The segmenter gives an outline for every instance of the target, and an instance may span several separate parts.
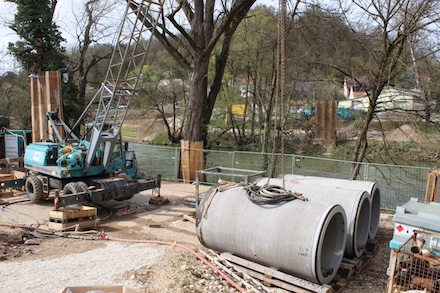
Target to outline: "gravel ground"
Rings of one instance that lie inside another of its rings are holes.
[[[0,267],[0,274],[1,278],[0,287],[0,292],[6,293],[27,292],[60,292],[65,286],[98,285],[110,285],[116,283],[136,289],[141,289],[143,285],[133,278],[126,278],[123,273],[132,270],[145,270],[159,262],[166,251],[163,247],[140,244],[130,244],[115,242],[107,242],[101,247],[83,252],[71,254],[54,258],[11,261],[4,261]]]
[[[194,256],[179,248],[154,244],[133,244],[118,242],[81,240],[62,237],[33,238],[17,229],[12,229],[0,226],[0,292],[4,293],[15,292],[48,292],[59,293],[65,286],[94,285],[109,285],[120,284],[145,293],[219,293],[238,292]],[[113,218],[102,224],[109,236],[116,238],[164,241],[185,245],[197,252],[203,248],[198,241],[190,222],[184,221],[178,211],[182,210],[181,205],[174,203],[169,208],[173,209],[174,216],[162,222],[148,222],[138,214],[125,216],[121,218]],[[377,238],[378,252],[367,266],[350,281],[344,292],[357,293],[385,292],[387,279],[386,270],[388,266],[390,252],[388,244],[393,234],[393,225],[392,214],[382,214]],[[270,292],[279,293],[287,291],[271,287]],[[165,212],[159,211],[156,220],[164,218]],[[10,208],[8,216],[13,216]],[[21,211],[24,207],[14,209]],[[149,215],[151,211],[143,215]]]

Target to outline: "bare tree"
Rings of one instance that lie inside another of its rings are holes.
[[[142,93],[146,95],[149,106],[159,113],[160,118],[161,118],[166,130],[168,139],[172,144],[180,142],[182,138],[182,131],[183,133],[182,125],[184,124],[186,99],[186,85],[182,79],[173,79],[164,81],[163,82],[167,84],[159,85],[148,85]]]
[[[350,26],[356,39],[350,40],[361,45],[365,51],[364,62],[359,64],[360,71],[366,73],[373,88],[369,94],[369,105],[365,120],[356,143],[353,158],[353,166],[350,178],[355,180],[359,173],[360,164],[355,164],[363,161],[368,147],[367,133],[371,122],[375,116],[377,110],[378,98],[384,87],[400,73],[406,64],[412,62],[406,58],[405,52],[408,48],[409,40],[424,30],[431,29],[440,21],[440,2],[436,0],[351,0],[347,1],[338,1],[339,9]],[[331,66],[351,77],[352,68],[346,68],[335,62]]]
[[[83,106],[86,102],[86,96],[88,81],[88,77],[92,69],[102,60],[110,58],[111,54],[111,45],[109,45],[116,28],[107,17],[117,6],[117,1],[113,0],[100,1],[98,0],[89,0],[84,3],[84,8],[80,13],[74,11],[76,30],[75,35],[77,42],[70,59],[70,65],[73,72],[76,73],[76,83],[78,87],[78,99]]]
[[[275,9],[264,6],[258,6],[249,13],[247,17],[243,20],[234,35],[233,41],[227,66],[227,72],[220,96],[222,99],[223,105],[226,110],[227,120],[226,130],[222,134],[227,133],[231,133],[236,146],[242,148],[254,144],[257,140],[256,130],[263,130],[263,124],[266,118],[264,114],[269,107],[268,102],[270,94],[269,90],[271,78],[275,73],[275,68],[274,64],[276,57],[277,35],[277,26],[276,13]],[[232,110],[233,104],[238,104],[242,105],[242,112],[237,115]]]
[[[187,112],[187,121],[184,135],[186,140],[193,141],[206,140],[209,123],[217,96],[220,90],[233,34],[242,20],[256,0],[218,1],[212,0],[176,1],[171,0],[161,2],[165,17],[159,23],[154,35],[163,45],[170,54],[187,73],[189,78],[189,98]],[[211,81],[208,80],[208,70],[215,46],[220,46],[220,52],[214,56],[214,69],[215,73]],[[145,10],[143,15],[139,15],[149,28],[155,17]],[[133,2],[133,9],[137,8]]]
[[[3,116],[10,117],[12,122],[12,127],[22,128],[26,128],[30,127],[31,116],[30,111],[29,87],[28,76],[23,72],[20,73],[8,72],[0,76],[0,103],[3,107],[0,107],[0,115]]]

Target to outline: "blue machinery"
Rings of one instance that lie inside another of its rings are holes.
[[[138,179],[135,152],[128,150],[128,144],[123,144],[121,140],[121,129],[132,99],[137,94],[139,77],[152,39],[152,34],[148,42],[141,38],[145,32],[153,33],[161,13],[158,9],[156,13],[154,5],[147,1],[133,1],[128,2],[115,44],[112,56],[105,80],[96,94],[90,102],[73,127],[69,128],[59,116],[57,111],[46,114],[51,141],[31,143],[27,148],[24,159],[24,166],[30,173],[25,182],[26,191],[30,200],[34,202],[46,199],[49,195],[51,189],[57,189],[62,190],[61,203],[65,205],[87,201],[98,201],[114,199],[128,199],[142,190],[160,188],[160,176],[152,179]],[[73,130],[79,128],[85,118],[90,111],[95,111],[95,117],[93,122],[86,124],[85,133],[80,139]],[[151,21],[152,26],[146,26],[141,19],[146,10],[157,15],[156,21]]]

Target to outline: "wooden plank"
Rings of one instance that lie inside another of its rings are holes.
[[[63,117],[62,109],[61,104],[62,106],[61,91],[61,80],[60,71],[45,71],[45,79],[46,95],[45,99],[46,109],[47,112],[52,112],[58,110],[59,112],[59,117]],[[48,130],[49,136],[47,139],[51,139],[53,132],[50,126]],[[59,127],[58,131],[62,136],[64,133],[62,127]]]
[[[24,170],[20,170],[14,169],[13,172],[14,177],[18,179],[23,178],[26,176],[26,171]]]
[[[38,84],[38,79],[33,77],[30,79],[31,87],[31,114],[32,124],[31,122],[32,128],[32,140],[33,142],[37,142],[41,139],[39,135],[39,117],[38,96],[39,89]]]
[[[49,216],[50,220],[64,222],[75,219],[95,217],[96,219],[97,213],[97,208],[93,207],[83,206],[76,208],[60,208],[60,210],[53,210],[49,212]]]
[[[196,149],[196,142],[190,142],[189,147],[189,179],[191,180],[195,180],[195,175],[196,157],[197,152]]]
[[[13,174],[0,174],[0,181],[3,181],[16,179]]]
[[[203,141],[198,141],[200,142],[195,142],[194,147],[196,149],[195,160],[195,165],[194,172],[199,171],[205,169],[204,158],[204,146]],[[199,179],[200,181],[204,181],[204,174],[200,173],[199,175]],[[195,173],[194,174],[194,180],[195,178]]]
[[[195,219],[192,217],[186,214],[183,214],[183,219],[190,222],[195,223]]]
[[[39,127],[37,130],[39,133],[40,140],[43,141],[47,140],[46,133],[46,125],[45,120],[46,122],[45,116],[47,111],[46,102],[45,104],[46,93],[46,89],[45,80],[44,76],[42,76],[38,78],[38,106],[39,110],[38,113]]]
[[[49,229],[53,230],[62,231],[67,230],[71,230],[75,229],[76,230],[80,230],[92,228],[96,228],[97,226],[97,222],[96,218],[91,220],[72,221],[70,222],[65,223],[53,222],[49,222],[48,225]]]
[[[97,218],[97,216],[90,216],[86,217],[79,217],[68,219],[55,218],[51,218],[50,217],[49,222],[59,223],[63,223],[67,224],[70,223],[86,221],[91,220],[96,220]]]
[[[365,267],[377,253],[378,249],[378,243],[376,239],[372,240],[370,239],[367,244],[364,254],[359,258],[343,258],[337,273],[332,281],[328,284],[322,285],[313,283],[308,281],[276,270],[233,255],[229,253],[223,253],[220,255],[241,268],[246,269],[246,273],[269,284],[294,292],[315,292],[338,293],[342,292],[346,287],[351,279],[364,269]]]
[[[337,273],[334,278],[335,281],[339,281],[344,280],[344,282],[351,279],[355,274],[356,272],[356,264],[354,264],[347,262],[342,261],[339,268]]]
[[[269,276],[292,285],[296,287],[302,288],[308,290],[312,292],[332,292],[332,290],[329,286],[316,284],[308,281],[267,267],[250,261],[236,256],[229,253],[223,253],[220,255],[229,261],[246,268],[252,269],[252,270],[264,275],[267,281]],[[272,284],[274,284],[272,280]]]
[[[204,168],[203,145],[202,141],[195,142],[191,142],[183,140],[181,140],[181,170],[182,178],[185,183],[189,183],[194,180],[195,180],[196,176],[196,171],[205,169]],[[203,176],[198,178],[203,181]],[[202,173],[198,175],[203,175]]]
[[[277,279],[269,278],[261,273],[239,265],[238,264],[234,264],[237,270],[238,270],[264,282],[264,285],[267,286],[271,287],[272,285],[292,292],[299,293],[309,293],[313,292],[286,282],[281,281]]]
[[[9,197],[13,196],[13,190],[11,189],[5,189],[7,190],[0,189],[0,197]]]
[[[24,158],[22,157],[18,157],[20,158],[6,158],[0,159],[0,163],[6,165],[8,165],[12,163],[18,163],[23,162]]]
[[[182,178],[184,183],[189,183],[190,181],[190,158],[189,141],[183,140],[181,140],[181,168]]]

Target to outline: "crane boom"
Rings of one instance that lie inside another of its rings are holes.
[[[26,178],[25,185],[29,199],[34,202],[48,198],[51,189],[62,189],[64,203],[78,202],[79,194],[85,199],[93,202],[114,199],[125,200],[142,190],[160,188],[160,175],[153,179],[140,179],[137,173],[137,166],[135,153],[126,146],[122,148],[121,129],[127,114],[132,99],[139,91],[138,83],[141,76],[143,66],[151,45],[152,39],[159,21],[162,17],[162,4],[149,0],[127,0],[127,5],[118,32],[115,37],[113,51],[105,79],[102,83],[100,88],[91,100],[73,127],[69,128],[58,115],[58,111],[47,113],[47,120],[53,130],[53,140],[33,143],[27,147],[24,159],[24,165],[30,175]],[[78,127],[91,111],[95,111],[94,120],[90,124],[86,124],[86,131],[80,139],[72,130]],[[147,11],[149,16],[147,22],[145,17]]]
[[[121,129],[132,99],[136,94],[138,90],[138,83],[141,73],[142,67],[151,44],[152,36],[146,42],[142,37],[145,32],[153,32],[160,16],[160,10],[157,10],[157,18],[151,27],[146,26],[140,19],[139,14],[146,9],[150,11],[154,8],[152,3],[148,1],[127,1],[127,5],[124,18],[120,26],[118,36],[107,72],[105,80],[89,105],[91,105],[98,100],[98,105],[94,122],[91,128],[90,144],[85,161],[84,171],[87,171],[95,157],[96,152],[100,147],[103,153],[101,159],[103,167],[107,168],[111,154],[115,146],[116,142],[120,139]]]

